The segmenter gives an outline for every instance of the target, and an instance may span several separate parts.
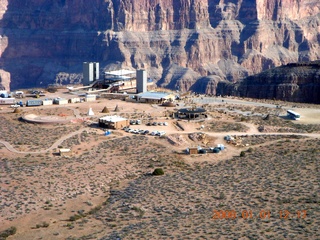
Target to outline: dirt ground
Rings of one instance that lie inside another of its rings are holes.
[[[301,115],[301,119],[298,121],[297,122],[304,124],[319,124],[320,122],[320,106],[318,109],[312,108],[298,108],[293,110]]]
[[[14,225],[17,229],[17,233],[7,239],[77,239],[87,235],[89,240],[109,236],[103,239],[115,239],[120,235],[124,239],[151,239],[149,233],[154,232],[154,239],[180,238],[187,235],[188,226],[192,228],[191,239],[210,239],[210,217],[205,209],[212,209],[210,198],[218,207],[222,199],[209,193],[205,186],[212,191],[218,182],[209,179],[212,172],[212,179],[219,179],[220,185],[231,189],[234,178],[240,183],[244,181],[247,186],[259,183],[259,174],[254,174],[252,181],[244,178],[246,170],[253,172],[259,158],[272,173],[273,168],[265,161],[270,158],[274,167],[280,164],[267,146],[272,146],[285,156],[292,156],[294,142],[299,143],[301,148],[310,143],[308,139],[319,139],[320,135],[317,131],[304,134],[268,133],[260,133],[257,125],[252,122],[238,121],[239,116],[226,112],[212,112],[207,120],[191,121],[172,119],[170,114],[177,109],[150,104],[129,103],[121,100],[100,99],[95,102],[23,108],[19,114],[12,113],[13,109],[1,105],[0,114],[2,134],[0,138],[0,181],[1,187],[0,210],[0,232]],[[105,106],[110,110],[109,115],[118,115],[132,119],[142,119],[142,125],[132,125],[131,128],[153,131],[166,131],[165,137],[159,137],[128,133],[122,130],[111,131],[111,135],[105,136],[104,131],[95,125],[99,117],[107,114],[101,112]],[[23,123],[17,119],[27,114],[45,116],[73,118],[72,122],[61,125],[39,125]],[[157,220],[161,225],[169,221],[173,226],[177,223],[167,220],[174,215],[182,222],[188,211],[195,211],[194,221],[186,220],[184,225],[178,224],[176,232],[167,229],[168,233],[151,230]],[[320,124],[320,108],[311,107],[293,109],[302,115],[300,124]],[[316,239],[313,229],[319,223],[318,214],[307,227],[310,235],[292,232],[287,223],[282,228],[288,232],[286,236],[292,239]],[[224,144],[226,149],[217,154],[212,153],[191,155],[185,153],[186,148],[200,146],[204,148],[214,147],[218,144]],[[234,201],[230,206],[246,206],[247,199],[233,188],[227,194],[227,199],[234,197]],[[240,230],[236,226],[249,226],[243,223],[234,226],[227,225],[221,226],[241,235],[233,236],[238,239],[259,236]],[[164,168],[165,178],[147,178],[158,167]],[[72,148],[73,155],[64,157],[57,154],[60,147]],[[47,95],[48,98],[74,96],[62,90],[56,93]],[[157,183],[160,193],[177,192],[166,199],[162,196],[155,198]],[[285,176],[277,176],[264,184],[278,185],[279,177],[287,181]],[[147,122],[167,122],[169,126],[146,126]],[[304,193],[308,197],[319,190],[319,183],[314,185],[313,191]],[[277,223],[273,220],[260,231],[271,232],[271,224]],[[227,134],[235,137],[234,142],[228,143],[223,139]],[[204,221],[208,231],[197,229],[196,225]],[[309,179],[302,180],[316,182],[319,176],[310,174]],[[135,233],[134,228],[139,228],[139,235],[125,235],[126,231]],[[216,132],[214,126],[223,123],[223,131]],[[257,200],[251,207],[262,208],[263,204]],[[89,107],[94,111],[94,116],[87,116]],[[246,158],[238,159],[241,152],[246,152]],[[248,168],[242,170],[241,159]],[[308,161],[304,170],[313,166]],[[164,180],[172,189],[164,188]],[[268,198],[262,190],[260,198]],[[209,177],[203,182],[199,182],[205,175]],[[144,234],[141,229],[142,224],[146,224]],[[178,180],[186,185],[173,183]],[[224,173],[221,177],[215,169]],[[246,130],[238,131],[240,125]],[[211,103],[213,108],[220,103]],[[252,150],[255,154],[248,159]],[[232,167],[233,160],[238,168]],[[188,203],[183,204],[183,199],[187,199]],[[278,233],[277,237],[287,238]],[[153,199],[146,203],[147,197]],[[235,175],[228,169],[233,169]],[[134,192],[139,188],[139,194]],[[295,184],[301,183],[296,179]],[[174,205],[180,210],[175,210]]]

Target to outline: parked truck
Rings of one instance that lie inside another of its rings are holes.
[[[38,99],[36,100],[27,100],[26,102],[26,106],[41,106],[42,104],[42,100]]]

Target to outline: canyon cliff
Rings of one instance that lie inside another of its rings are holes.
[[[281,99],[287,101],[298,102],[315,103],[320,104],[320,61],[312,61],[314,62],[293,63],[267,70],[255,75],[247,77],[246,79],[240,81],[232,86],[228,85],[229,94],[237,95],[243,97],[266,99]]]
[[[294,62],[315,60],[320,59],[320,2],[316,0],[148,0],[95,0],[89,1],[77,0],[0,0],[0,81],[2,86],[13,89],[34,86],[45,86],[49,83],[61,83],[80,82],[82,75],[82,61],[98,61],[103,70],[122,68],[145,68],[150,76],[158,85],[174,89],[198,91],[215,94],[218,83],[227,81],[234,82],[267,69]]]

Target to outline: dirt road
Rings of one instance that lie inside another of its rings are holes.
[[[319,133],[315,134],[309,133],[284,133],[274,132],[262,133],[258,132],[258,130],[249,124],[248,125],[249,129],[248,132],[220,132],[218,133],[214,132],[200,131],[210,136],[215,137],[223,137],[227,135],[234,135],[238,136],[247,135],[249,136],[254,135],[258,136],[271,135],[287,135],[285,136],[291,135],[304,136],[314,138],[320,138],[320,134]],[[0,143],[4,145],[8,150],[14,153],[23,154],[32,154],[45,153],[52,150],[56,148],[64,142],[62,141],[64,141],[73,136],[83,132],[83,131],[87,131],[89,132],[93,130],[90,128],[83,128],[62,137],[58,140],[50,147],[44,150],[37,151],[35,152],[23,151],[19,151],[14,148],[9,142],[2,140],[0,140]],[[196,131],[187,131],[171,130],[166,133],[171,134],[186,134],[193,133]],[[127,134],[124,136],[120,136],[123,137],[128,136]],[[115,138],[111,138],[109,139],[113,139]]]

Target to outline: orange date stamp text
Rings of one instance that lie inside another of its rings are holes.
[[[307,216],[307,210],[299,210],[294,212],[286,210],[281,210],[273,213],[269,210],[261,210],[257,212],[253,212],[252,210],[243,210],[238,212],[234,210],[213,210],[213,214],[212,219],[235,219],[239,218],[246,219],[270,219],[270,217],[276,217],[282,219],[305,219]]]

